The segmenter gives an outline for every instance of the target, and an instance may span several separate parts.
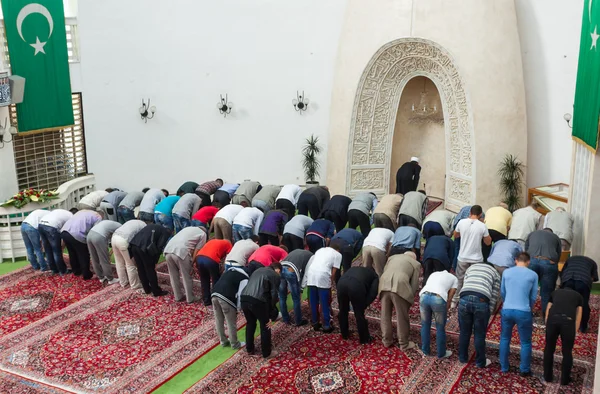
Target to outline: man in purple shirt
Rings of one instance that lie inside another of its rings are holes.
[[[283,234],[284,228],[288,220],[288,215],[283,210],[277,209],[275,210],[271,210],[266,213],[259,229],[259,245],[261,246],[269,244],[276,246],[280,246],[280,240]]]
[[[67,221],[63,226],[61,230],[61,236],[68,251],[70,264],[74,275],[79,276],[81,274],[84,280],[89,280],[93,276],[90,270],[90,253],[86,242],[88,233],[95,224],[102,220],[102,215],[98,212],[90,210],[80,210]]]

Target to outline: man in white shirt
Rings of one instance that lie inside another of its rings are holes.
[[[452,302],[452,307],[456,306],[459,300],[458,295],[462,287],[465,274],[470,265],[483,262],[484,260],[482,249],[482,242],[486,245],[491,245],[492,241],[487,228],[482,219],[483,211],[480,205],[472,205],[469,218],[463,219],[459,221],[454,232],[455,239],[460,238],[460,251],[458,256],[458,260],[456,274],[458,281],[458,288]]]
[[[208,232],[210,235],[214,230],[215,239],[224,239],[233,242],[232,229],[233,222],[236,216],[245,208],[240,205],[234,204],[229,204],[219,210],[213,219],[211,223],[210,228]]]
[[[229,253],[225,258],[224,271],[226,271],[232,268],[241,268],[246,267],[248,263],[248,259],[255,251],[259,249],[258,240],[258,236],[253,236],[249,239],[241,240],[235,243]]]
[[[535,200],[528,206],[517,210],[513,212],[512,223],[508,235],[508,239],[518,242],[523,249],[525,247],[525,243],[529,235],[530,234],[538,229],[540,220],[542,216],[537,210],[539,208],[539,204]]]
[[[571,250],[571,245],[573,237],[573,216],[563,208],[560,207],[555,210],[548,213],[545,217],[543,228],[550,228],[561,240],[562,250],[564,251]]]
[[[83,210],[85,209],[90,210],[94,210],[98,209],[102,201],[113,189],[107,189],[105,190],[100,190],[94,191],[88,194],[81,199],[77,206],[77,210]]]
[[[173,289],[175,300],[179,302],[184,300],[180,278],[183,280],[183,289],[185,292],[185,299],[188,303],[192,303],[198,300],[193,294],[193,283],[192,279],[193,263],[193,258],[198,250],[205,245],[207,238],[206,230],[202,227],[186,227],[178,232],[167,244],[163,252],[166,259],[169,273],[171,286]]]
[[[50,213],[50,211],[38,209],[30,213],[26,218],[21,225],[21,233],[27,252],[28,260],[34,270],[49,271],[50,269],[44,257],[41,247],[41,240],[38,228],[40,219]]]
[[[73,216],[72,212],[62,209],[56,209],[40,218],[39,221],[38,228],[48,263],[49,266],[53,273],[63,275],[70,272],[64,262],[63,257],[62,241],[60,232],[64,224]],[[72,209],[76,212],[78,210]]]
[[[373,268],[379,277],[383,272],[391,246],[392,241],[394,236],[394,232],[386,228],[375,228],[370,231],[363,244],[362,252],[363,266]]]
[[[448,358],[453,352],[446,349],[446,335],[445,328],[449,306],[449,302],[456,293],[458,285],[458,281],[455,276],[444,270],[435,272],[430,275],[426,284],[419,294],[420,298],[421,328],[422,351],[426,355],[430,355],[430,334],[432,319],[432,315],[435,320],[436,331],[437,358]]]
[[[252,207],[245,207],[235,217],[233,221],[233,227],[232,225],[234,243],[240,240],[251,238],[253,234],[258,236],[259,229],[264,216],[263,212],[260,209]]]
[[[341,268],[342,256],[337,245],[332,246],[319,249],[315,254],[306,272],[307,281],[311,311],[311,321],[313,329],[317,331],[321,329],[325,333],[329,333],[333,332],[334,328],[331,324],[330,302],[331,294],[331,287],[337,271]],[[319,321],[319,304],[321,304],[322,316],[322,325]]]
[[[280,209],[284,211],[288,216],[288,218],[292,218],[295,215],[297,202],[302,192],[301,188],[297,185],[290,184],[284,186],[281,190],[276,199],[276,209]]]

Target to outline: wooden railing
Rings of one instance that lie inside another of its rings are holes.
[[[59,193],[59,198],[43,203],[30,203],[20,209],[12,207],[0,207],[0,263],[9,260],[13,261],[27,256],[26,249],[21,234],[21,224],[29,213],[37,209],[54,209],[59,208],[68,210],[76,206],[81,198],[95,189],[95,179],[94,175],[88,175],[74,179],[63,184],[57,189]]]

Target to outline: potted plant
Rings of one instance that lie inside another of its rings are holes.
[[[320,183],[316,180],[320,174],[320,163],[317,156],[321,153],[322,148],[319,144],[319,138],[313,135],[308,138],[305,141],[302,151],[303,158],[302,163],[307,187],[315,186]]]
[[[523,186],[524,170],[524,164],[511,154],[506,154],[499,166],[498,173],[500,180],[500,190],[503,195],[502,201],[508,205],[508,209],[512,212],[520,208],[521,207]]]

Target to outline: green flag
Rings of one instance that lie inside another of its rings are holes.
[[[600,0],[585,0],[584,6],[577,77],[573,119],[573,138],[586,145],[596,152],[598,144],[598,138],[600,106]]]
[[[21,76],[26,79],[23,103],[17,105],[18,125],[19,132],[56,128],[73,125],[74,121],[70,81],[63,0],[1,0],[9,52],[12,74]]]

